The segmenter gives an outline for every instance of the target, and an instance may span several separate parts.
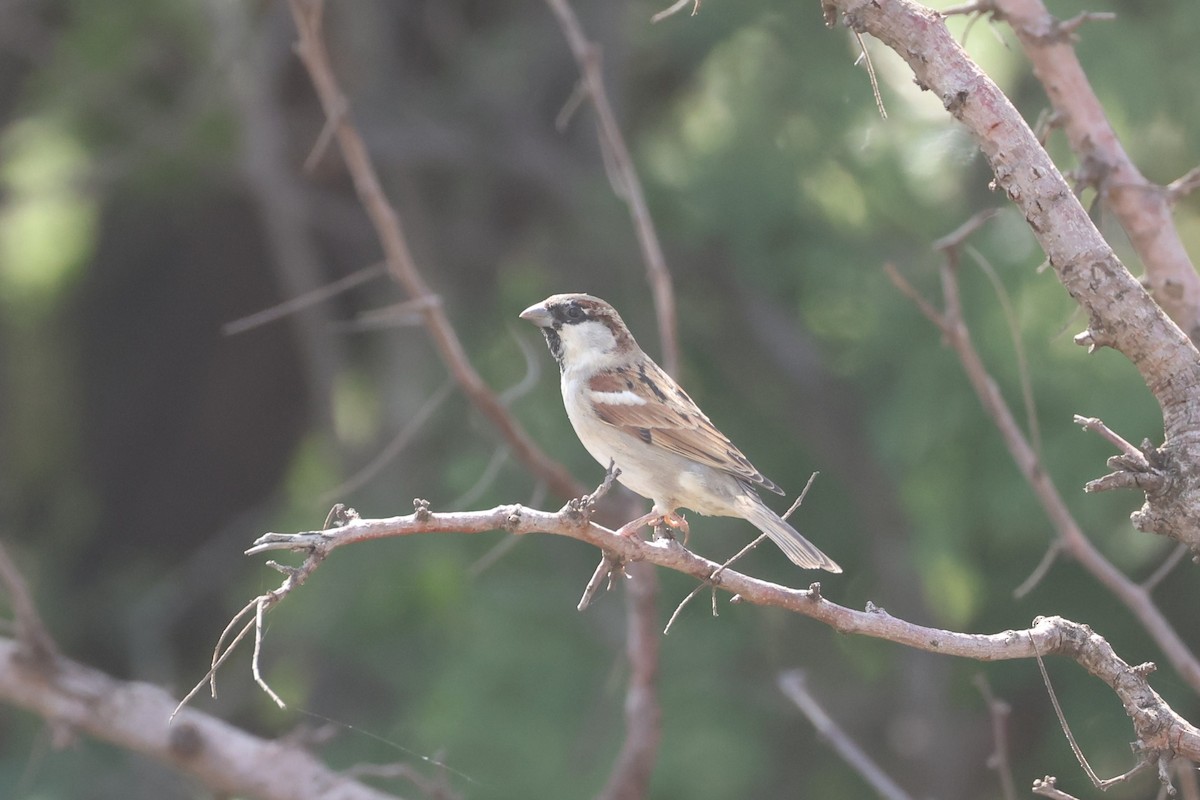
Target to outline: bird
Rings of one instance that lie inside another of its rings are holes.
[[[522,311],[518,317],[539,327],[561,372],[561,390],[566,413],[582,445],[602,466],[618,468],[617,481],[653,503],[651,512],[623,526],[619,532],[631,536],[646,525],[663,523],[687,533],[688,525],[677,509],[686,508],[701,515],[743,518],[768,536],[797,566],[840,573],[843,569],[767,506],[757,492],[758,487],[781,495],[784,491],[758,471],[733,443],[719,431],[683,389],[641,349],[615,309],[609,303],[586,293],[556,294]]]

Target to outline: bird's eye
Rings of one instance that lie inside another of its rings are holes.
[[[569,319],[576,320],[582,319],[584,315],[583,309],[581,307],[578,303],[573,302],[566,308],[566,313]]]

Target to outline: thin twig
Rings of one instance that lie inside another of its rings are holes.
[[[1073,735],[1052,685],[1041,654],[1038,649],[1036,643],[1032,643],[1037,664],[1060,725],[1078,762],[1095,787],[1102,790],[1126,781],[1143,771],[1153,763],[1152,758],[1144,757],[1128,771],[1112,778],[1102,779],[1094,772]],[[1163,771],[1159,777],[1169,786],[1169,779]]]
[[[610,156],[622,190],[621,194],[628,206],[636,236],[643,256],[656,310],[662,354],[662,365],[670,375],[678,375],[679,353],[676,331],[676,308],[672,280],[644,194],[642,186],[604,87],[598,48],[588,40],[574,11],[567,0],[545,0],[559,23],[581,72],[582,80],[596,114],[602,150]]]
[[[1062,537],[1056,537],[1050,544],[1042,558],[1028,577],[1012,591],[1014,598],[1021,599],[1030,593],[1045,577],[1065,547]]]
[[[717,568],[709,580],[698,584],[677,606],[669,618],[662,632],[664,636],[668,635],[680,614],[690,601],[706,588],[711,590],[713,599],[711,609],[712,616],[718,616],[716,600],[716,586],[720,573],[755,548],[766,538],[768,534],[761,534]]]
[[[1008,722],[1011,711],[1010,705],[995,696],[985,675],[981,673],[976,675],[973,681],[979,690],[988,709],[995,749],[994,753],[988,760],[988,766],[996,770],[1000,780],[1003,797],[1007,800],[1016,800],[1016,790],[1009,756],[1008,737]]]
[[[357,270],[337,280],[299,296],[225,324],[220,328],[223,335],[230,336],[240,334],[326,301],[344,292],[385,274],[387,266],[380,262]]]
[[[1147,592],[1122,573],[1098,551],[1086,536],[1047,474],[972,344],[969,330],[962,318],[956,271],[948,264],[941,269],[945,312],[939,312],[914,289],[892,265],[884,264],[885,273],[917,306],[943,334],[958,356],[966,375],[985,410],[997,427],[1016,465],[1034,492],[1068,552],[1134,614],[1187,684],[1196,691],[1200,691],[1200,662]]]
[[[1172,203],[1176,202],[1200,187],[1200,167],[1195,167],[1179,178],[1169,183],[1165,188],[1167,194],[1169,199]]]
[[[783,692],[809,720],[818,733],[850,767],[866,781],[878,795],[886,800],[911,800],[911,796],[902,789],[870,757],[825,711],[808,690],[805,673],[801,670],[791,670],[778,675],[777,684]]]
[[[1098,418],[1075,415],[1073,419],[1075,423],[1082,426],[1084,430],[1091,431],[1097,433],[1109,442],[1124,455],[1144,470],[1149,470],[1151,466],[1143,452],[1135,446],[1113,431],[1102,421]]]
[[[698,14],[701,0],[677,0],[671,6],[656,13],[651,18],[651,22],[656,23],[679,12],[691,2],[692,6],[691,16]]]
[[[616,576],[628,577],[624,571],[624,562],[609,552],[604,552],[600,561],[585,587],[584,593],[577,604],[577,610],[582,612],[587,609],[602,586],[611,591]]]
[[[994,4],[993,0],[975,0],[964,4],[948,7],[940,10],[939,13],[944,17],[955,15],[971,15],[987,13],[994,10]]]
[[[267,599],[263,596],[256,604],[254,645],[252,659],[252,674],[255,681],[263,690],[277,705],[281,709],[286,709],[286,704],[268,684],[262,676],[260,665],[261,650],[264,634],[263,616],[268,605]]]
[[[705,582],[698,585],[678,604],[663,630],[663,636],[668,635],[676,620],[686,605],[701,591],[706,587],[712,589],[712,616],[718,616],[716,601],[716,585],[722,572],[754,549],[768,536],[764,533],[760,535],[719,566]],[[812,472],[805,486],[782,518],[786,520],[800,507],[819,472]]]
[[[499,475],[501,470],[508,460],[510,455],[509,448],[502,444],[497,446],[474,484],[456,498],[449,503],[453,507],[468,507],[472,505],[490,489]]]
[[[499,561],[522,541],[521,537],[509,536],[502,540],[469,566],[467,570],[469,576],[473,579],[477,578]],[[543,503],[547,494],[544,482],[538,482],[535,486],[528,503],[529,507],[537,507]]]
[[[1036,644],[1031,640],[1037,664],[1058,720],[1071,749],[1081,767],[1095,786],[1099,786],[1101,781],[1088,762],[1072,733],[1052,685],[1041,655]]]
[[[1170,573],[1190,551],[1186,545],[1178,544],[1158,568],[1139,585],[1145,592],[1153,592],[1157,587]]]
[[[16,637],[21,647],[23,656],[29,665],[51,670],[59,656],[58,648],[41,619],[24,578],[4,546],[0,542],[0,582],[8,595],[14,618]]]
[[[965,245],[964,249],[970,255],[986,276],[991,284],[1007,324],[1016,360],[1018,380],[1027,421],[1027,426],[1034,451],[1041,459],[1043,452],[1041,433],[1027,355],[1021,335],[1016,312],[1006,288],[991,264],[976,247]]]
[[[323,505],[333,502],[335,498],[344,497],[356,491],[376,476],[401,453],[423,428],[428,421],[447,399],[453,390],[454,382],[449,379],[429,397],[407,421],[393,439],[366,464],[338,485],[320,495],[318,502]]]
[[[876,106],[881,118],[886,120],[888,116],[883,102],[876,73],[864,39],[861,34],[856,31],[853,34],[860,48],[860,60],[864,62],[868,74],[869,80]]]

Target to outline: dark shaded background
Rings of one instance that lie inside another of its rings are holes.
[[[374,517],[408,512],[415,496],[445,510],[526,501],[559,506],[504,454],[495,432],[452,392],[394,460],[354,491],[329,493],[384,448],[448,380],[420,327],[364,325],[360,315],[405,299],[384,277],[309,311],[232,337],[222,325],[377,262],[381,254],[335,151],[301,172],[324,119],[290,47],[294,32],[282,3],[20,0],[3,4],[0,58],[0,536],[14,547],[55,636],[69,655],[124,677],[159,681],[180,695],[205,673],[211,646],[231,613],[279,577],[240,553],[261,531],[313,529],[336,499]],[[819,3],[708,1],[698,14],[649,25],[656,2],[578,2],[647,191],[678,290],[684,385],[765,473],[794,493],[820,470],[798,525],[847,570],[821,579],[830,598],[860,608],[869,600],[913,621],[981,633],[1024,626],[1041,613],[1092,623],[1131,664],[1160,657],[1132,617],[1074,564],[1062,560],[1025,599],[1011,593],[1040,560],[1053,534],[937,334],[882,276],[887,259],[933,293],[938,262],[928,245],[983,207],[1003,205],[971,143],[889,52],[872,47],[889,118],[881,121],[849,35],[822,27]],[[323,749],[334,766],[435,756],[457,770],[451,780],[467,797],[590,797],[602,784],[622,736],[623,603],[608,595],[582,616],[573,609],[597,555],[577,542],[534,536],[491,560],[504,534],[373,543],[341,551],[273,615],[265,652],[267,679],[297,709],[281,713],[251,683],[247,651],[221,673],[222,698],[196,705],[268,736],[335,720],[340,734]],[[626,210],[608,183],[588,109],[555,130],[578,71],[547,8],[538,2],[330,2],[326,31],[340,80],[419,260],[483,375],[500,391],[541,370],[510,407],[543,445],[588,484],[602,476],[568,429],[549,356],[515,314],[551,292],[587,290],[615,303],[649,352],[658,353],[652,304]],[[783,612],[695,602],[663,643],[664,740],[652,790],[655,798],[852,797],[868,792],[776,690],[778,671],[801,666],[832,715],[915,797],[999,797],[987,711],[971,680],[981,673],[1012,707],[1011,742],[1017,787],[1050,772],[1081,792],[1086,783],[1059,731],[1035,665],[959,663],[833,632]],[[1169,548],[1129,528],[1134,495],[1084,496],[1078,487],[1104,471],[1107,446],[1070,423],[1073,412],[1100,417],[1131,440],[1162,435],[1154,404],[1131,367],[1111,351],[1088,357],[1069,338],[1083,325],[1016,213],[1008,211],[975,237],[963,280],[968,322],[1011,403],[1021,398],[1009,328],[977,259],[994,267],[1013,302],[1034,388],[1045,464],[1095,543],[1135,578],[1150,574]],[[1128,150],[1151,179],[1166,183],[1194,166],[1200,148],[1195,5],[1108,2],[1119,20],[1082,28],[1079,53]],[[53,751],[42,720],[0,708],[0,792],[6,798],[192,798],[198,789],[156,765],[87,740]],[[1051,675],[1080,742],[1101,775],[1128,768],[1130,728],[1114,696],[1073,667],[1051,663]],[[978,22],[966,44],[1033,121],[1046,103],[1006,28]],[[1180,566],[1156,597],[1195,647],[1195,567]],[[734,520],[693,523],[692,547],[715,559],[734,554],[753,532]],[[747,572],[796,586],[810,581],[768,547],[743,561]],[[1197,719],[1197,697],[1167,668],[1153,682],[1179,712]],[[693,584],[662,574],[662,621]],[[1200,237],[1196,202],[1178,209],[1185,242]],[[1155,789],[1146,781],[1109,794],[1144,798]],[[1118,229],[1099,222],[1136,272]],[[1073,165],[1060,138],[1050,137],[1063,169]],[[1085,6],[1062,1],[1051,12],[1069,18]]]

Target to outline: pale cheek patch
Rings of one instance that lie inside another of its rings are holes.
[[[615,392],[590,391],[589,395],[592,401],[597,404],[608,405],[631,406],[641,406],[646,404],[647,400],[643,397],[629,390],[624,390]]]

